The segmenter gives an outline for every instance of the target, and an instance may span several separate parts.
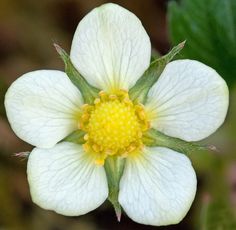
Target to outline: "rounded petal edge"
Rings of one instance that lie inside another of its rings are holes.
[[[30,191],[33,202],[42,208],[54,211],[60,214],[68,216],[76,216],[85,214],[99,207],[108,197],[108,188],[105,171],[103,167],[95,165],[93,157],[86,153],[84,153],[82,147],[76,144],[65,142],[63,142],[50,149],[43,149],[35,148],[31,153],[29,157],[27,168],[28,179],[30,187]]]
[[[134,14],[117,4],[109,3],[94,9],[81,20],[76,30],[72,43],[71,51],[70,55],[72,62],[78,70],[86,79],[92,85],[106,91],[111,91],[119,89],[130,89],[149,66],[151,55],[151,45],[149,37],[147,34],[140,21]]]
[[[146,107],[151,115],[151,123],[152,127],[168,135],[186,140],[187,141],[198,141],[207,137],[216,131],[223,123],[226,116],[229,103],[229,93],[227,85],[223,78],[212,68],[198,61],[185,59],[187,60],[179,60],[169,63],[158,80],[149,92]]]
[[[70,81],[65,73],[57,70],[39,70],[27,73],[18,78],[9,88],[5,96],[5,106],[8,120],[13,130],[18,137],[32,145],[39,147],[48,148],[53,146],[77,128],[78,124],[78,119],[83,101],[82,97],[79,91]]]
[[[129,217],[136,222],[148,225],[161,226],[180,223],[179,222],[184,218],[191,206],[195,196],[197,184],[196,175],[188,158],[184,155],[166,148],[157,147],[153,148],[146,148],[143,153],[139,156],[127,158],[125,169],[120,184],[119,202]]]

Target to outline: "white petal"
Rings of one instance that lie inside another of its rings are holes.
[[[79,109],[83,102],[79,91],[70,81],[64,72],[51,70],[40,70],[38,71],[30,72],[17,79],[9,88],[5,98],[5,105],[8,119],[12,128],[18,137],[29,143],[38,147],[51,147],[76,129],[78,125],[78,115],[80,111]]]
[[[195,173],[188,158],[184,155],[166,148],[154,147],[156,148],[151,148],[145,149],[144,153],[137,157],[133,157],[127,158],[124,173],[121,180],[120,185],[119,201],[127,214],[130,218],[139,223],[159,226],[164,225],[175,224],[181,221],[189,210],[195,196],[197,183]]]
[[[35,148],[31,153],[29,157],[27,171],[31,194],[33,200],[36,204],[45,209],[52,210],[62,215],[73,216],[82,215],[93,210],[102,204],[108,196],[108,189],[105,172],[104,168],[95,164],[92,156],[84,152],[81,146],[76,144],[65,142],[63,142],[50,149],[43,149]]]
[[[127,89],[134,85],[137,80],[148,67],[150,63],[151,47],[150,40],[139,19],[134,14],[123,8],[115,4],[109,3],[96,8],[83,18],[78,26],[74,36],[70,55],[73,63],[82,75],[94,86],[104,90],[113,90],[118,88]]]
[[[168,135],[180,138],[189,141],[197,141],[207,137],[214,132],[224,121],[228,107],[228,88],[225,82],[216,72],[216,71],[200,62],[191,60],[178,60],[168,64],[156,84],[151,89],[148,95],[148,100],[146,105],[147,109],[152,112],[152,126]]]

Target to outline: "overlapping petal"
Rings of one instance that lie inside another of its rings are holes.
[[[55,211],[58,213],[69,216],[75,216],[84,214],[98,207],[104,202],[108,195],[108,189],[105,172],[104,168],[93,163],[95,162],[94,156],[84,153],[82,147],[76,144],[65,142],[63,142],[50,149],[45,149],[35,148],[31,153],[29,157],[27,171],[31,194],[33,201],[42,208]]]
[[[80,108],[83,102],[79,91],[70,81],[64,72],[53,70],[40,70],[38,71],[30,72],[17,79],[9,88],[5,98],[5,105],[8,119],[12,128],[18,137],[31,144],[38,147],[51,147],[77,128],[78,124],[78,117],[80,112]]]
[[[161,226],[162,225],[176,224],[182,220],[188,211],[195,196],[196,188],[196,175],[188,158],[184,155],[166,148],[154,147],[156,148],[146,148],[144,152],[138,156],[131,156],[127,158],[124,173],[121,179],[120,186],[119,201],[122,206],[129,217],[138,223]]]
[[[215,131],[223,123],[226,116],[228,105],[228,89],[224,80],[218,75],[216,71],[200,62],[191,60],[178,60],[168,64],[159,79],[149,92],[147,104],[146,106],[148,111],[152,113],[152,126],[168,135],[180,138],[189,141],[197,141],[207,137]]]
[[[123,8],[115,4],[109,3],[94,9],[82,19],[78,26],[74,36],[70,55],[73,63],[78,70],[86,79],[91,84],[101,89],[110,91],[116,89],[127,89],[134,85],[137,80],[149,66],[151,51],[151,46],[149,38],[139,19],[134,14]]]

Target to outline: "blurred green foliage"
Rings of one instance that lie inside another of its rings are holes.
[[[196,59],[216,69],[218,72],[227,82],[231,86],[236,79],[236,0],[183,0],[179,2],[171,1],[168,8],[168,16],[170,36],[172,44],[178,44],[180,41],[187,40],[186,46],[182,53],[183,58]]]
[[[226,199],[217,199],[219,200],[215,200],[212,204],[210,204],[207,210],[205,224],[202,229],[203,230],[218,230],[216,229],[223,230],[232,230],[236,229],[236,223],[235,218],[231,211],[227,205],[227,202],[224,200]]]
[[[236,79],[236,0],[181,0],[179,1],[170,1],[168,7],[168,24],[171,43],[175,44],[186,39],[187,43],[181,54],[181,58],[196,59],[214,68],[226,81],[232,89]],[[235,203],[231,196],[234,191],[233,185],[236,179],[235,172],[230,176],[225,174],[229,168],[230,163],[235,162],[235,151],[229,148],[227,153],[221,151],[220,155],[214,154],[209,158],[209,153],[205,153],[201,155],[197,153],[191,158],[195,166],[200,167],[207,163],[207,167],[198,169],[198,173],[205,173],[206,179],[202,181],[203,193],[201,205],[201,209],[196,209],[196,229],[205,230],[232,230],[236,229],[235,207]],[[234,105],[231,100],[231,109],[228,118],[231,124],[231,130],[234,125],[233,121]],[[223,136],[217,136],[214,141],[219,146]],[[228,138],[228,143],[230,143],[230,139],[235,135],[235,129]],[[231,90],[231,99],[235,98]],[[231,178],[228,182],[226,177]],[[235,194],[233,196],[235,198]]]

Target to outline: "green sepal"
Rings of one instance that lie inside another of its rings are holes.
[[[120,221],[122,212],[121,205],[120,205],[118,200],[119,190],[119,185],[121,177],[123,174],[124,166],[125,162],[125,158],[123,158],[115,156],[111,156],[107,158],[105,162],[105,169],[107,177],[108,182],[109,192],[108,200],[110,201],[114,208],[116,215],[118,221]]]
[[[69,56],[66,52],[65,50],[64,50],[58,45],[54,43],[54,48],[55,46],[56,50],[64,62],[65,66],[65,71],[67,75],[72,82],[80,91],[83,97],[85,103],[91,104],[95,101],[93,100],[98,97],[98,93],[100,90],[90,85],[85,79],[76,69],[72,63]]]
[[[80,145],[85,143],[84,136],[86,133],[84,131],[80,130],[77,130],[73,132],[62,140],[61,142],[70,142],[78,144],[80,144]]]
[[[160,53],[156,50],[157,49],[152,48],[151,55],[151,62],[152,62],[161,57]]]
[[[154,129],[150,129],[145,133],[143,135],[143,143],[147,146],[153,147],[156,146],[162,147],[166,147],[181,153],[188,154],[198,150],[209,150],[216,151],[216,148],[213,146],[202,146],[195,142],[188,142],[178,138],[168,136]]]
[[[135,101],[137,101],[144,104],[146,100],[148,92],[150,89],[158,79],[165,67],[174,57],[176,55],[183,49],[185,42],[185,41],[176,46],[167,54],[153,61],[152,62],[149,67],[144,73],[142,76],[130,90],[129,93],[131,99]]]

